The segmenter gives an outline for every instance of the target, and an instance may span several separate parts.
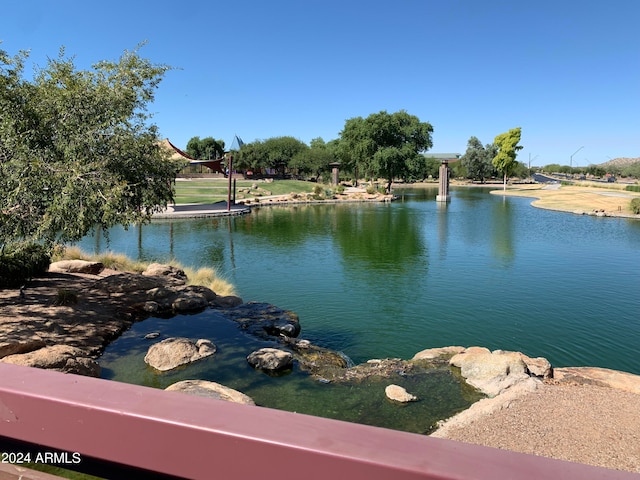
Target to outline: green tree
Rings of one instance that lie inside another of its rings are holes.
[[[485,180],[495,175],[496,169],[492,163],[493,159],[497,153],[497,149],[495,144],[488,144],[485,148],[477,137],[473,136],[469,139],[465,154],[460,159],[460,163],[466,170],[466,177],[478,181],[485,184]]]
[[[201,139],[197,136],[191,138],[187,144],[186,153],[194,159],[203,160],[207,160],[221,158],[224,154],[224,141],[215,139],[212,137],[208,137]]]
[[[273,137],[263,141],[259,140],[243,145],[237,157],[237,165],[239,169],[259,171],[263,169],[274,169],[284,174],[286,169],[289,168],[292,160],[295,156],[309,148],[306,144],[297,139],[287,136],[281,137]]]
[[[290,164],[293,158],[298,154],[302,152],[307,151],[309,147],[303,142],[291,136],[283,136],[279,137],[273,137],[265,140],[263,145],[266,155],[265,166],[276,170],[284,174],[287,168],[290,168]]]
[[[31,81],[23,78],[23,66],[29,54],[21,52],[12,57],[0,49],[0,247],[20,241],[43,241],[49,245],[59,242],[78,240],[97,225],[106,228],[116,224],[128,224],[149,219],[151,214],[164,208],[173,198],[173,181],[180,167],[161,146],[157,127],[149,123],[151,116],[147,111],[147,105],[154,100],[154,92],[169,67],[153,64],[138,55],[138,49],[123,54],[117,62],[102,61],[85,71],[76,70],[73,60],[61,49],[58,58],[49,60],[46,67],[37,71]]]
[[[627,165],[623,167],[621,175],[624,177],[629,177],[637,179],[640,179],[640,161]]]
[[[347,120],[341,134],[341,138],[348,156],[354,160],[354,168],[358,171],[369,175],[382,177],[387,179],[387,191],[389,191],[394,177],[406,177],[420,168],[424,160],[421,154],[432,146],[432,137],[433,128],[428,122],[422,122],[415,116],[409,114],[402,110],[391,114],[384,111],[370,115],[366,118],[358,117]]]
[[[318,137],[311,140],[310,147],[299,152],[290,160],[289,167],[293,169],[297,169],[299,174],[309,174],[317,178],[328,172],[330,169],[329,165],[337,160],[333,150],[332,146],[324,142],[322,138]]]
[[[517,151],[521,150],[523,147],[517,144],[520,142],[521,134],[521,128],[517,127],[495,137],[494,143],[497,148],[497,153],[493,159],[493,164],[499,172],[503,173],[503,187],[506,191],[506,185],[508,177],[516,166],[516,161]]]
[[[427,178],[438,178],[441,161],[431,156],[425,155],[421,155],[422,159],[408,175],[405,181],[420,181],[424,182]]]

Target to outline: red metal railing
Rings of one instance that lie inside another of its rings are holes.
[[[0,451],[16,453],[30,451],[33,459],[35,454],[51,451],[65,453],[69,468],[114,478],[143,478],[145,472],[152,472],[156,479],[161,475],[201,479],[365,479],[369,480],[384,479],[404,480],[415,479],[565,479],[570,480],[639,478],[634,474],[466,444],[419,435],[259,407],[248,406],[122,383],[0,363]]]

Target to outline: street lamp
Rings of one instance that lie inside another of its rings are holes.
[[[581,146],[579,149],[570,156],[570,170],[572,170],[572,160],[573,156],[579,152],[580,150],[584,148],[584,146]]]
[[[536,156],[532,159],[531,157],[531,153],[529,153],[529,160],[528,164],[529,176],[531,176],[531,162],[536,160],[535,159],[540,155],[534,155]]]

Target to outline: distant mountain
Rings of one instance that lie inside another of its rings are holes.
[[[596,165],[605,169],[608,167],[623,167],[640,162],[640,157],[630,158],[623,157],[621,158],[616,158],[606,162]]]

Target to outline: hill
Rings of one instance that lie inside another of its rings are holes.
[[[623,157],[619,157],[621,158],[616,158],[606,162],[596,165],[605,169],[608,167],[625,167],[640,162],[640,157],[633,158]]]

